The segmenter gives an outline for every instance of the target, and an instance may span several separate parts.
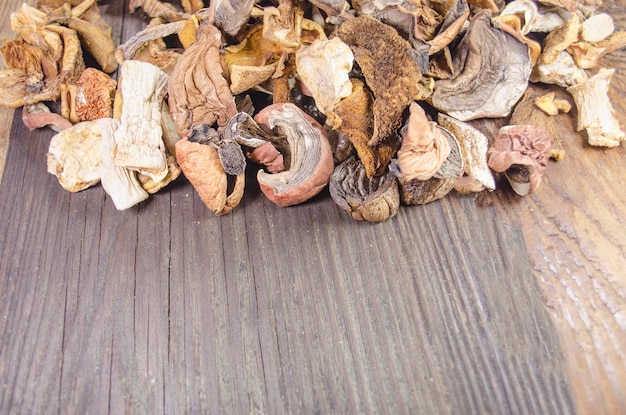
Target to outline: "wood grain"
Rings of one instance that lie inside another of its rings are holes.
[[[626,290],[624,217],[624,148],[605,150],[586,147],[583,134],[573,132],[571,116],[560,116],[567,159],[549,165],[546,183],[532,196],[518,199],[503,187],[478,199],[453,195],[430,205],[402,209],[396,218],[376,226],[352,221],[324,194],[303,206],[281,209],[268,202],[258,190],[251,171],[243,205],[230,215],[214,218],[183,178],[135,209],[119,213],[99,186],[77,194],[67,194],[45,170],[45,154],[51,131],[27,132],[16,113],[9,134],[0,134],[0,164],[7,154],[0,196],[0,413],[521,413],[621,413],[626,405],[626,328],[624,318]],[[139,16],[124,16],[124,1],[108,0],[99,3],[118,40],[126,39],[145,23]],[[617,51],[602,62],[617,69],[610,92],[623,127],[626,123],[626,54]],[[0,4],[0,28],[6,33],[8,14],[20,2],[12,0]],[[605,5],[623,29],[625,0]],[[13,110],[0,114],[11,121]]]

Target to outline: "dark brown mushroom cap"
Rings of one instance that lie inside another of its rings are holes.
[[[260,169],[256,176],[263,193],[272,201],[280,206],[289,206],[301,203],[316,195],[327,185],[334,166],[332,151],[323,127],[313,119],[293,104],[288,103],[272,104],[265,108],[255,117],[256,121],[276,130],[287,137],[290,153],[290,161],[288,170],[273,174],[269,174]]]
[[[502,128],[488,152],[488,164],[491,169],[497,172],[506,172],[508,179],[520,184],[524,182],[529,183],[529,187],[521,186],[522,191],[516,183],[510,183],[517,193],[523,195],[531,193],[537,189],[541,183],[550,154],[552,139],[547,131],[540,127],[533,125],[514,125]],[[521,175],[527,175],[527,181],[523,178],[515,179],[511,177],[512,174]]]
[[[399,207],[400,201],[397,179],[389,170],[382,175],[378,176],[368,177],[364,166],[357,157],[353,156],[336,167],[331,176],[329,184],[330,194],[334,202],[338,205],[354,219],[372,222],[381,222],[396,215]]]

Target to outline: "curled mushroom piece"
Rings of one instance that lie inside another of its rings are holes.
[[[382,222],[396,215],[399,207],[400,201],[397,179],[389,170],[381,176],[368,177],[362,163],[353,155],[335,168],[330,178],[329,186],[330,194],[334,202],[338,205],[354,219],[372,222]]]
[[[410,113],[407,125],[402,130],[403,139],[402,145],[397,154],[398,159],[397,163],[401,173],[407,180],[417,179],[422,180],[426,180],[432,177],[436,173],[447,158],[450,152],[450,148],[449,141],[444,132],[435,122],[428,120],[424,111],[417,103],[412,103],[409,107]]]
[[[216,25],[222,28],[224,32],[235,37],[240,30],[248,21],[255,3],[255,0],[223,0],[215,2],[215,21]]]
[[[149,195],[142,187],[138,180],[135,172],[122,167],[115,166],[112,151],[115,144],[115,140],[114,135],[120,124],[120,120],[109,118],[103,118],[96,121],[102,137],[102,145],[101,149],[102,161],[99,171],[102,186],[106,192],[111,198],[117,210],[125,210],[147,199]]]
[[[48,126],[55,131],[58,132],[72,127],[73,125],[70,121],[58,114],[50,111],[50,110],[43,102],[23,106],[22,115],[22,119],[25,126],[31,131],[38,128],[42,128]]]
[[[102,162],[102,138],[100,130],[96,122],[92,121],[86,121],[77,124],[70,128],[64,130],[52,137],[47,155],[47,171],[56,176],[64,189],[71,192],[78,192],[96,184],[100,181],[99,169]]]
[[[437,81],[431,98],[433,106],[453,117],[463,121],[486,117],[506,117],[526,89],[531,72],[531,63],[528,46],[513,36],[492,26],[488,11],[481,11],[472,18],[469,28],[454,53],[453,60],[453,69],[454,77]]]
[[[265,108],[254,118],[260,123],[265,124],[279,133],[286,136],[290,152],[290,160],[288,169],[280,173],[272,174],[259,170],[257,177],[261,190],[271,201],[280,206],[289,206],[301,203],[316,195],[327,185],[334,166],[332,151],[324,130],[318,123],[293,104],[272,104]]]
[[[616,69],[607,69],[603,68],[586,82],[566,88],[572,96],[578,110],[578,120],[577,131],[586,130],[589,144],[594,146],[615,147],[620,145],[621,141],[626,140],[626,135],[620,127],[619,121],[615,118],[615,113],[608,96],[608,91],[612,76]]]
[[[488,152],[488,164],[496,172],[504,173],[511,186],[516,193],[522,196],[528,195],[536,190],[542,182],[543,174],[550,156],[552,140],[549,134],[540,127],[532,125],[514,125],[501,128],[497,137]]]
[[[447,157],[440,167],[432,177],[422,180],[416,178],[409,180],[405,178],[399,170],[396,160],[392,160],[390,164],[390,169],[398,177],[401,193],[401,199],[404,204],[409,205],[419,205],[429,203],[444,197],[453,189],[458,179],[462,176],[464,163],[459,143],[453,134],[444,128],[440,128],[444,138],[448,140],[449,153]]]
[[[463,160],[464,171],[468,176],[472,177],[481,183],[485,189],[491,190],[495,189],[495,181],[491,172],[487,164],[487,154],[489,142],[486,136],[473,127],[466,123],[440,113],[438,116],[438,121],[441,126],[451,132],[457,139],[459,143]]]

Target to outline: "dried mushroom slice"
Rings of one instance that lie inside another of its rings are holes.
[[[527,87],[531,71],[531,64],[528,47],[516,38],[492,26],[488,12],[484,11],[474,16],[466,33],[453,55],[453,78],[435,81],[435,89],[431,98],[434,107],[457,119],[464,121],[486,117],[503,117],[508,115]]]
[[[334,112],[340,121],[340,125],[336,127],[339,132],[344,134],[352,144],[357,153],[360,160],[363,164],[368,177],[383,174],[392,158],[400,146],[400,137],[395,133],[375,144],[370,144],[374,129],[374,123],[372,109],[373,97],[362,81],[358,79],[351,79],[352,87],[352,93],[337,104],[334,108]]]
[[[161,109],[169,76],[153,65],[138,61],[130,60],[122,62],[120,78],[120,91],[122,99],[121,124],[115,133],[115,145],[113,149],[113,155],[116,166],[129,168],[150,176],[155,181],[160,181],[167,175],[168,169],[161,125]]]
[[[501,128],[497,137],[488,152],[488,163],[491,169],[497,172],[504,173],[514,191],[522,197],[535,191],[541,183],[550,153],[552,142],[550,135],[543,128],[532,125],[514,125]]]
[[[368,87],[374,96],[373,109],[373,116],[374,122],[373,133],[368,145],[377,145],[396,132],[402,122],[402,114],[411,101],[425,98],[420,96],[421,89],[420,82],[422,77],[419,65],[412,57],[412,49],[409,43],[405,40],[391,27],[378,21],[371,17],[365,15],[356,18],[347,20],[338,27],[337,36],[352,48],[355,59],[361,69]]]
[[[349,74],[352,69],[354,58],[351,49],[340,38],[334,38],[330,40],[317,40],[309,45],[300,47],[296,53],[296,69],[300,79],[315,100],[316,105],[321,112],[328,116],[332,113],[334,107],[339,101],[352,93],[352,85],[349,78]]]
[[[479,131],[466,123],[440,113],[438,116],[438,121],[441,126],[452,133],[458,141],[460,147],[463,160],[463,168],[466,174],[480,182],[486,189],[491,190],[495,189],[495,181],[491,172],[487,164],[487,154],[489,143],[487,137]]]
[[[336,167],[331,175],[329,185],[330,194],[335,203],[339,206],[355,220],[362,220],[370,222],[382,222],[396,215],[398,211],[400,200],[397,179],[389,170],[383,175],[371,177],[367,176],[364,166],[354,155]]]
[[[217,28],[205,21],[197,30],[197,41],[187,48],[178,61],[170,76],[168,87],[170,114],[182,138],[189,137],[194,126],[204,124],[211,126],[217,121],[219,126],[224,126],[237,112],[234,98],[223,75],[220,60],[221,34]]]
[[[79,120],[96,120],[101,118],[112,117],[113,99],[117,82],[111,78],[105,73],[94,68],[87,68],[81,75],[76,82],[75,111]]]
[[[429,203],[444,197],[454,188],[456,182],[463,173],[464,160],[461,155],[461,148],[455,136],[447,130],[442,128],[443,135],[448,141],[448,145],[450,149],[448,156],[437,172],[430,178],[423,180],[418,178],[410,179],[405,178],[399,170],[396,160],[392,160],[390,168],[398,178],[401,194],[401,199],[404,204],[411,205],[419,205]]]
[[[149,195],[142,187],[138,180],[135,172],[122,167],[115,166],[112,151],[115,144],[115,140],[114,135],[120,124],[119,120],[111,118],[104,118],[97,121],[98,128],[100,129],[102,137],[102,145],[101,149],[102,159],[102,163],[99,170],[102,186],[106,192],[111,198],[117,210],[125,210],[147,199]]]
[[[619,146],[622,141],[626,140],[626,135],[620,126],[620,124],[615,115],[615,111],[608,97],[608,91],[612,76],[615,70],[602,68],[598,73],[585,82],[580,84],[569,87],[567,91],[572,95],[578,111],[578,120],[577,131],[586,130],[589,144],[595,146],[614,147]]]
[[[217,215],[226,214],[233,210],[242,199],[245,185],[245,174],[236,175],[233,190],[228,195],[228,176],[222,166],[217,150],[208,145],[183,139],[176,143],[176,158],[185,176],[193,186],[208,209]]]
[[[318,123],[293,104],[273,104],[257,114],[256,120],[281,134],[286,136],[290,151],[290,161],[288,169],[279,173],[269,174],[261,170],[256,174],[261,190],[271,201],[280,206],[289,206],[301,203],[315,196],[327,185],[334,166],[332,151],[324,130]]]
[[[406,124],[401,131],[402,138],[402,144],[397,154],[397,164],[401,174],[407,180],[417,179],[426,180],[434,176],[448,157],[450,150],[449,140],[444,131],[434,122],[428,119],[423,109],[416,103],[412,103],[409,107],[410,114]]]
[[[96,184],[100,181],[100,166],[102,162],[102,138],[100,130],[96,122],[86,121],[77,124],[68,129],[64,130],[52,137],[47,155],[47,171],[56,176],[64,189],[71,192],[78,192]]]

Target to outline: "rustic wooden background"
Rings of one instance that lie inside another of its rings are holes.
[[[305,205],[280,209],[263,197],[250,174],[243,205],[225,217],[213,217],[184,178],[130,211],[118,212],[100,186],[75,194],[66,193],[44,167],[50,129],[31,133],[23,127],[18,112],[2,109],[0,113],[0,163],[6,157],[0,188],[0,414],[95,413],[487,413],[530,414],[583,413],[606,414],[626,413],[626,233],[624,229],[626,149],[591,149],[573,129],[571,116],[559,116],[567,156],[562,162],[549,164],[546,181],[536,195],[516,198],[505,186],[477,198],[453,195],[427,206],[402,208],[397,217],[378,225],[355,222],[339,211],[326,192]],[[146,23],[138,16],[127,16],[124,1],[103,0],[99,3],[119,42],[128,38]],[[611,94],[622,125],[626,127],[626,53],[618,52],[605,59],[603,65],[617,67]],[[9,36],[8,16],[20,2],[11,0],[0,3],[0,29]],[[604,4],[624,29],[624,0]]]

